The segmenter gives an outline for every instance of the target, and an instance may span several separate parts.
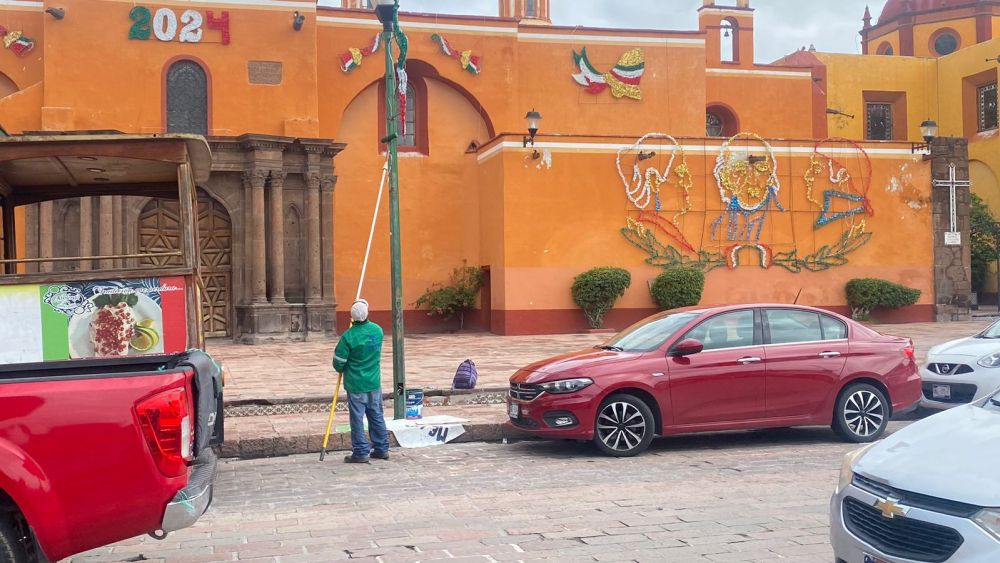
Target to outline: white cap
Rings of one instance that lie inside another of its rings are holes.
[[[360,322],[367,321],[369,314],[369,305],[367,301],[363,299],[360,299],[353,304],[351,308],[351,317],[353,322]]]

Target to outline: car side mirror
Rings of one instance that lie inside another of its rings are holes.
[[[704,348],[703,343],[695,339],[685,339],[673,347],[670,352],[669,355],[673,357],[684,357],[693,355],[702,352]]]

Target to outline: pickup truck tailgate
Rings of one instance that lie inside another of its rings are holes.
[[[214,481],[214,454],[207,447],[190,468],[165,473],[153,450],[156,442],[150,438],[148,413],[140,416],[138,406],[157,396],[187,397],[189,411],[196,415],[193,386],[194,369],[178,362],[187,355],[103,360],[78,360],[14,366],[0,366],[0,487],[14,499],[36,536],[47,557],[53,560],[163,528],[167,509],[181,491],[195,491],[194,484]]]

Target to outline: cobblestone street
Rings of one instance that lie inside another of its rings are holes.
[[[631,459],[612,459],[598,454],[592,446],[566,442],[526,442],[507,444],[455,444],[420,450],[394,450],[392,461],[348,466],[336,454],[320,464],[315,455],[223,463],[214,507],[195,527],[177,533],[160,542],[144,537],[76,557],[72,561],[273,561],[281,563],[343,560],[380,561],[550,561],[765,562],[828,563],[833,558],[828,542],[828,502],[836,484],[842,456],[855,446],[839,442],[828,428],[731,433],[659,439],[647,454]],[[904,423],[895,422],[889,428],[897,431]]]

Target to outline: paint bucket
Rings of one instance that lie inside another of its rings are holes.
[[[422,389],[407,389],[405,393],[406,407],[406,419],[411,420],[421,419],[422,415],[423,399],[424,395]]]

